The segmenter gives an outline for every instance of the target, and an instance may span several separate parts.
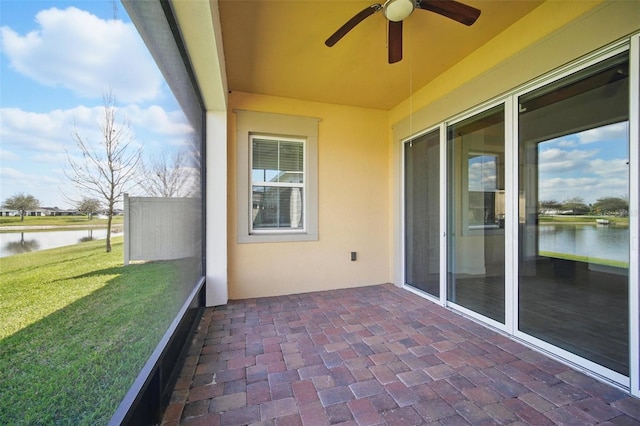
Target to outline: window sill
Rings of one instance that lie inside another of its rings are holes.
[[[314,241],[318,240],[318,233],[311,233],[303,231],[280,231],[278,232],[262,232],[245,235],[238,235],[238,243],[259,243],[282,242],[291,242]]]

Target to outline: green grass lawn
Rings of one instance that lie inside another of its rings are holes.
[[[107,223],[107,219],[98,219],[96,218],[89,220],[87,216],[25,216],[23,221],[21,221],[19,216],[13,217],[0,216],[0,226],[52,226],[56,227],[77,226],[102,226],[106,227]],[[124,216],[113,216],[113,224],[123,224]]]
[[[92,424],[106,424],[164,333],[185,299],[185,290],[178,283],[186,265],[181,261],[154,262],[122,266],[123,253],[122,237],[114,238],[113,251],[105,254],[103,241],[94,241],[67,247],[0,258],[0,397],[0,424]]]
[[[629,266],[628,262],[614,260],[608,259],[591,257],[565,253],[560,253],[548,251],[541,251],[538,253],[542,256],[554,258],[579,262],[588,263],[619,268],[628,268]]]

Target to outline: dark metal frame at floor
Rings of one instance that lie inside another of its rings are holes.
[[[189,346],[190,338],[195,334],[205,307],[205,281],[203,276],[194,289],[143,368],[127,393],[109,422],[109,426],[124,425],[151,425],[160,423],[165,409],[169,403],[173,389],[181,371]]]

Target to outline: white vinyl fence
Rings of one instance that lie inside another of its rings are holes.
[[[167,260],[199,256],[201,248],[202,235],[201,218],[201,199],[197,198],[134,197],[130,197],[125,193],[124,200],[124,264],[128,265],[132,261]]]

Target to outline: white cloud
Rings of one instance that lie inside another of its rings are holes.
[[[591,204],[601,198],[608,197],[624,197],[628,196],[628,182],[621,182],[617,180],[577,179],[571,179],[555,178],[540,183],[540,200],[554,200],[560,202],[576,197],[582,198],[587,204]]]
[[[588,198],[584,195],[592,196],[599,183],[599,179],[590,177],[572,178],[567,178],[558,177],[554,178],[542,180],[539,183],[540,200],[553,200],[562,202],[575,197],[579,197],[583,199]],[[596,201],[589,199],[587,203]]]
[[[102,106],[90,107],[79,106],[64,110],[55,110],[43,113],[28,112],[18,108],[0,108],[0,138],[4,147],[9,148],[13,151],[17,149],[28,151],[58,153],[75,146],[72,137],[75,128],[82,137],[95,139],[100,137],[99,127],[104,111]],[[167,112],[159,106],[151,106],[147,108],[140,108],[136,106],[129,106],[117,110],[116,120],[120,123],[125,120],[129,121],[135,133],[139,136],[154,134],[155,139],[164,139],[168,137],[184,139],[191,137],[192,129],[185,120],[183,114],[179,111]]]
[[[562,139],[557,141],[557,146],[563,148],[573,148],[577,146],[577,145],[576,141],[569,139]]]
[[[570,151],[557,148],[551,148],[540,151],[539,158],[539,167],[540,173],[555,173],[570,172],[579,169],[583,169],[588,166],[588,160],[596,154],[596,151],[576,150],[572,150]]]
[[[14,152],[8,150],[2,149],[0,149],[0,164],[4,161],[16,161],[20,159],[20,156]]]
[[[626,159],[614,159],[610,160],[596,159],[590,162],[590,166],[592,173],[607,179],[618,177],[628,182],[629,170],[629,166]]]
[[[74,110],[56,110],[45,113],[38,113],[25,111],[18,108],[0,108],[0,121],[2,125],[0,129],[0,138],[4,146],[13,150],[18,149],[26,151],[49,152],[62,151],[65,140],[69,142],[73,123]]]
[[[167,112],[162,107],[155,105],[143,109],[135,105],[130,105],[123,110],[123,113],[130,117],[132,125],[136,127],[151,129],[157,133],[168,136],[177,136],[184,137],[189,135],[194,131],[182,111],[173,111]]]
[[[476,191],[488,191],[496,189],[496,164],[495,160],[486,160],[484,161],[470,162],[468,171],[469,189]]]
[[[7,179],[24,179],[26,175],[26,174],[16,169],[7,167],[4,167],[0,169],[0,178],[3,182]]]
[[[37,154],[31,157],[31,161],[42,164],[49,164],[54,166],[63,165],[67,164],[68,158],[66,153],[40,153],[42,154]]]
[[[556,178],[547,179],[540,181],[540,188],[550,188],[569,189],[573,190],[576,188],[584,188],[593,186],[597,185],[600,180],[596,177],[584,177],[570,178],[554,177]]]
[[[605,159],[598,157],[598,150],[565,150],[557,148],[550,148],[540,152],[539,159],[539,185],[540,199],[562,201],[575,197],[580,197],[588,203],[593,203],[599,198],[610,196],[622,196],[628,193],[629,178],[627,159]],[[604,137],[602,132],[599,136],[593,133],[588,138],[599,138]],[[611,128],[610,135],[616,133]]]
[[[627,121],[595,128],[576,134],[581,144],[587,144],[610,140],[619,140],[621,139],[626,140],[628,136],[628,123]]]
[[[67,88],[79,96],[89,98],[101,98],[105,91],[111,90],[117,99],[124,102],[137,102],[156,98],[160,93],[160,89],[163,81],[161,75],[133,25],[119,20],[103,20],[90,13],[73,7],[62,10],[54,8],[41,11],[36,16],[38,29],[23,35],[17,33],[8,26],[0,27],[0,33],[2,50],[9,60],[11,67],[20,73],[46,86]]]

